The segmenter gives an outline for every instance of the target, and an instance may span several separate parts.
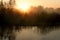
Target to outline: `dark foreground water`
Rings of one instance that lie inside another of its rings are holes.
[[[24,26],[26,27],[22,26],[16,27],[15,26],[11,28],[0,28],[0,40],[60,40],[60,28],[56,28],[54,27],[52,28],[48,27],[44,28],[35,26],[30,27],[32,26]]]

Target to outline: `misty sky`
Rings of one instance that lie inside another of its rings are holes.
[[[27,2],[26,1],[30,3],[31,5],[36,6],[41,5],[45,7],[52,7],[57,8],[55,7],[60,7],[60,0],[16,0],[18,1],[22,2],[20,1],[24,2],[23,1]]]
[[[54,7],[55,8],[60,7],[60,0],[15,0],[19,2],[20,2],[20,3],[25,1],[26,2],[31,3],[29,4],[33,6],[37,6],[41,5],[45,7]],[[6,1],[7,1],[8,0],[6,0]]]

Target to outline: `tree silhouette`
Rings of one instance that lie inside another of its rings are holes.
[[[9,0],[9,4],[11,8],[12,7],[15,5],[15,0]]]

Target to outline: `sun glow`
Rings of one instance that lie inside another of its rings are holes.
[[[19,3],[21,2],[16,2],[16,8],[22,11],[27,12],[30,7],[30,4],[27,2],[23,2]]]

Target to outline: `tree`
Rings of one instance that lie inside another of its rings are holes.
[[[9,4],[10,8],[14,6],[15,4],[15,0],[9,0]]]

